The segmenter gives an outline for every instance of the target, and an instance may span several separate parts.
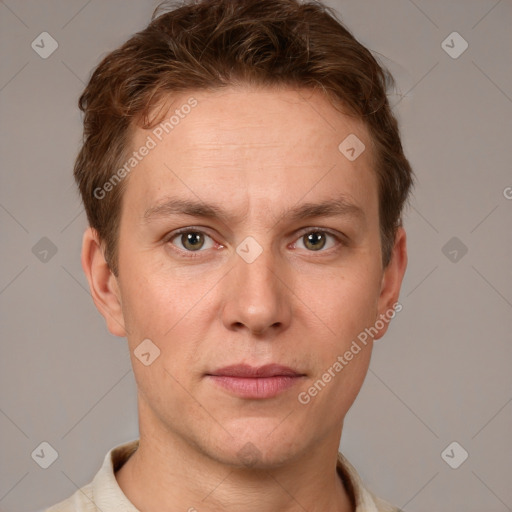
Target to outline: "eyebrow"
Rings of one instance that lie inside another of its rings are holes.
[[[239,221],[240,215],[231,214],[220,206],[216,204],[171,197],[161,204],[148,208],[145,212],[143,217],[146,222],[175,215],[185,215],[205,218],[218,219],[224,222],[229,223]],[[364,212],[360,207],[353,203],[343,196],[338,197],[340,198],[326,200],[315,203],[304,203],[282,212],[279,218],[285,217],[292,222],[303,220],[316,217],[333,217],[337,216],[350,217],[363,222],[367,219]]]

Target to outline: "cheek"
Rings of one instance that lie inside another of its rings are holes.
[[[220,279],[191,279],[169,269],[155,268],[138,266],[145,270],[130,274],[129,281],[123,287],[123,312],[128,332],[127,336],[132,357],[143,340],[149,339],[158,349],[159,355],[155,362],[155,374],[147,374],[144,367],[140,369],[140,378],[150,379],[158,390],[158,378],[165,382],[173,376],[181,382],[191,378],[191,374],[187,373],[187,369],[195,368],[198,362],[198,357],[219,306],[213,303],[215,292],[214,285]],[[139,361],[131,360],[135,367],[140,367]]]
[[[309,400],[314,408],[331,407],[335,402],[337,414],[343,416],[355,399],[361,387],[368,369],[371,353],[372,339],[365,330],[373,326],[377,317],[378,279],[369,280],[369,273],[355,273],[348,276],[333,278],[323,293],[303,292],[308,299],[308,304],[321,320],[320,327],[325,334],[319,336],[314,351],[316,373],[308,383],[308,387],[303,389],[305,402]]]
[[[355,355],[350,349],[351,343],[339,343],[341,349],[337,352],[329,354],[321,368],[299,391],[297,398],[297,408],[309,418],[312,423],[318,423],[318,418],[322,418],[323,431],[328,432],[342,424],[345,416],[354,402],[361,388],[368,370],[371,352],[371,344],[363,345],[354,349]],[[346,356],[347,350],[351,355],[351,359],[347,360]]]
[[[174,274],[170,275],[169,270],[164,269],[147,259],[141,254],[128,268],[122,289],[123,299],[123,312],[128,330],[132,337],[152,337],[159,339],[165,336],[187,313],[193,306],[194,298],[199,290],[188,281]]]
[[[190,396],[185,392],[180,384],[188,386],[187,368],[193,368],[197,349],[196,336],[193,335],[193,326],[188,317],[194,310],[194,304],[198,299],[195,294],[191,294],[188,285],[175,279],[171,280],[160,271],[151,271],[147,270],[130,276],[130,281],[124,288],[123,312],[128,330],[128,341],[133,370],[139,391],[156,414],[163,410],[169,415],[168,422],[174,415],[173,411],[180,411],[190,400]]]
[[[337,351],[342,350],[346,343],[355,338],[362,331],[374,323],[377,316],[377,311],[379,291],[379,281],[377,275],[369,269],[360,270],[352,268],[348,270],[340,269],[337,275],[333,275],[316,288],[305,287],[300,294],[303,301],[321,321],[329,340],[328,346]]]

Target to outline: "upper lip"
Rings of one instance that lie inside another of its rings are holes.
[[[259,367],[255,367],[245,364],[237,364],[224,367],[207,374],[214,376],[224,376],[246,378],[258,378],[281,376],[301,376],[304,375],[286,366],[275,364],[269,364]]]

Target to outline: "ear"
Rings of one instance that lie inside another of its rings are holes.
[[[96,230],[90,227],[86,229],[83,236],[81,260],[82,266],[88,280],[92,298],[97,308],[106,321],[109,332],[114,335],[122,337],[126,336],[126,332],[120,297],[120,293],[116,277],[112,273],[105,259],[101,244]]]
[[[384,335],[388,328],[391,317],[395,315],[394,311],[400,311],[402,307],[398,302],[399,295],[403,278],[407,267],[407,258],[406,235],[405,230],[400,226],[397,230],[395,237],[395,241],[391,256],[390,262],[383,272],[380,295],[378,301],[378,317],[376,321],[381,320],[384,326],[377,334],[374,339],[379,339]]]

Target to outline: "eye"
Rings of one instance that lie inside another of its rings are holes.
[[[181,247],[178,246],[179,249],[186,252],[201,252],[201,250],[208,249],[213,247],[213,239],[205,233],[201,231],[188,228],[174,233],[167,241],[172,243],[174,239],[177,239],[181,245]],[[210,244],[205,244],[206,239],[210,239]]]
[[[307,232],[300,237],[294,246],[298,243],[302,242],[304,247],[309,251],[316,252],[320,251],[325,248],[328,243],[328,237],[335,240],[335,243],[326,248],[330,249],[338,244],[344,244],[339,237],[325,230],[316,229]]]
[[[165,241],[171,243],[184,257],[195,257],[200,255],[193,254],[203,252],[214,247],[215,243],[213,239],[203,231],[189,227],[173,232]],[[299,243],[299,248],[304,248],[310,252],[326,252],[334,247],[347,245],[341,237],[323,229],[314,229],[308,228],[308,231],[303,231],[303,233],[293,245],[294,249]],[[329,239],[334,240],[329,246]],[[219,248],[223,246],[217,244]],[[303,247],[300,247],[301,243]]]

